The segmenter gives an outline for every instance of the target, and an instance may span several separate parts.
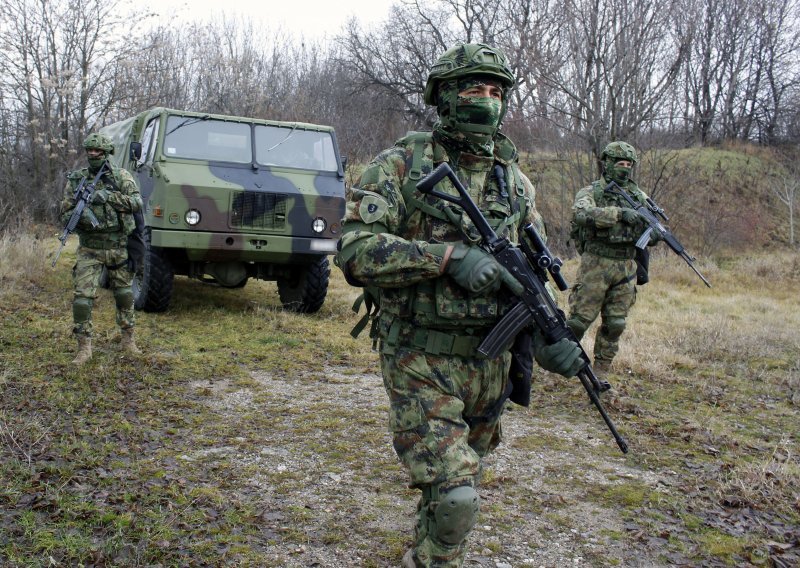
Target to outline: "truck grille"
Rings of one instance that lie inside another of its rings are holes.
[[[287,195],[244,191],[246,192],[233,192],[229,225],[233,228],[250,229],[284,229],[286,220]]]

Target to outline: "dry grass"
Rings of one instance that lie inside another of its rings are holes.
[[[0,556],[18,566],[62,565],[183,566],[200,557],[207,565],[394,566],[407,541],[406,523],[396,515],[410,511],[414,497],[389,446],[377,358],[365,333],[357,341],[348,334],[359,318],[350,309],[359,292],[348,286],[335,268],[325,306],[311,317],[282,312],[273,283],[253,282],[239,290],[225,290],[178,278],[174,308],[164,314],[139,314],[138,333],[147,356],[134,360],[120,356],[114,344],[113,298],[103,291],[96,305],[97,355],[83,371],[71,369],[69,270],[75,243],[70,243],[54,271],[47,261],[57,243],[51,233],[47,240],[23,234],[0,239],[0,351],[0,477]],[[476,534],[476,554],[518,565],[535,553],[543,566],[580,561],[591,566],[627,565],[638,560],[653,565],[790,565],[798,559],[800,463],[797,425],[800,421],[800,312],[797,308],[800,270],[796,254],[778,252],[699,261],[698,266],[715,287],[709,289],[673,254],[654,255],[652,282],[641,289],[616,363],[615,397],[607,402],[612,417],[631,443],[631,453],[622,458],[576,382],[545,374],[537,378],[532,409],[513,408],[506,419],[515,437],[502,446],[487,469],[485,520]],[[574,280],[575,258],[564,267],[568,282]]]
[[[49,242],[34,234],[26,232],[18,232],[2,231],[0,235],[0,285],[0,298],[4,290],[8,291],[20,281],[38,278],[45,266],[47,254],[52,252],[52,237]]]

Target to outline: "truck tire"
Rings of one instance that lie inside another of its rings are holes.
[[[134,305],[135,309],[147,312],[162,312],[168,309],[173,291],[174,269],[169,261],[157,247],[150,247],[150,233],[148,229],[145,233],[145,250],[143,266],[138,267],[132,283],[132,289],[134,296]]]
[[[289,278],[277,278],[277,283],[280,300],[285,310],[300,313],[316,313],[322,306],[326,296],[329,282],[330,270],[328,258],[324,256],[309,265],[296,268]]]

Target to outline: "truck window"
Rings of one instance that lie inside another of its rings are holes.
[[[252,163],[251,129],[249,124],[207,119],[203,117],[169,116],[167,122],[162,152],[167,157],[185,158],[240,163]]]
[[[284,127],[257,125],[255,129],[256,151],[256,160],[259,164],[269,166],[278,166],[336,172],[339,169],[330,132],[306,130]]]
[[[142,136],[142,155],[136,164],[137,168],[146,163],[152,164],[156,146],[155,141],[157,138],[159,119],[155,118],[148,123]]]

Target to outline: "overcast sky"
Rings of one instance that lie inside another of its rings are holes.
[[[377,23],[387,18],[391,4],[400,0],[266,0],[146,0],[137,4],[158,13],[160,22],[169,22],[178,19],[210,19],[211,17],[243,15],[260,21],[266,24],[268,28],[277,30],[282,26],[296,36],[302,35],[310,39],[321,39],[335,35],[340,31],[344,23],[354,16],[367,26]]]

